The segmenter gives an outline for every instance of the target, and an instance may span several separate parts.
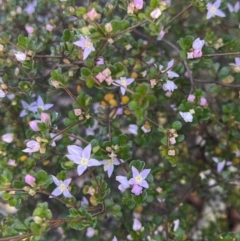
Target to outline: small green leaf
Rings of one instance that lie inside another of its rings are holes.
[[[26,38],[22,35],[19,35],[18,38],[18,45],[25,48],[27,47],[27,42]]]
[[[81,76],[84,78],[90,76],[92,73],[88,68],[84,67],[82,68],[81,69]]]
[[[172,128],[176,130],[176,131],[181,129],[182,127],[182,123],[180,121],[176,121],[172,124]]]
[[[63,33],[63,35],[62,39],[65,43],[66,42],[70,41],[71,37],[71,33],[69,29],[65,29]]]

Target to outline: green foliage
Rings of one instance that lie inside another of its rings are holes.
[[[222,1],[219,9],[227,15],[223,17],[217,15],[207,19],[207,1],[165,1],[153,0],[140,2],[123,0],[93,1],[89,4],[74,0],[24,1],[0,1],[0,26],[4,26],[4,32],[0,32],[0,123],[1,129],[0,152],[0,240],[29,240],[34,241],[60,239],[73,240],[114,240],[141,240],[174,241],[211,240],[235,241],[240,239],[239,233],[232,233],[238,228],[232,214],[237,216],[240,208],[238,184],[240,156],[239,57],[240,48],[237,4],[232,12],[227,1]],[[121,86],[115,84],[120,78],[135,79],[131,84],[122,81]],[[143,226],[137,230],[132,220],[137,217]],[[138,170],[139,176],[133,176],[133,166]],[[49,114],[51,121],[47,120],[42,113]],[[122,87],[126,87],[126,94],[122,95]],[[76,46],[75,41],[81,41],[81,46]],[[145,169],[151,169],[150,173],[146,176]],[[59,181],[54,180],[52,175],[56,176]],[[175,226],[179,219],[179,227]]]

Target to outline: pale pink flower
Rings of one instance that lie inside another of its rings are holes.
[[[190,94],[187,99],[188,102],[194,102],[195,98],[195,95]]]
[[[213,3],[208,3],[207,6],[207,10],[208,10],[207,14],[206,19],[209,19],[215,16],[224,17],[227,15],[221,10],[219,8],[221,4],[221,0],[217,0],[212,4]]]
[[[207,101],[206,98],[202,97],[201,96],[200,103],[201,106],[206,106],[207,105]]]
[[[66,197],[69,198],[73,197],[70,193],[68,189],[68,187],[71,181],[71,178],[67,179],[63,181],[56,179],[58,178],[52,175],[52,178],[56,186],[57,186],[51,194],[55,196],[58,196],[62,194]],[[52,197],[51,195],[50,198]]]
[[[157,83],[156,84],[156,79],[151,79],[150,82],[151,88],[155,88],[154,87]]]
[[[95,51],[95,49],[92,42],[91,41],[88,37],[84,37],[82,35],[80,40],[74,42],[73,44],[77,46],[82,48],[83,50],[83,60],[84,60],[88,57],[91,52]]]
[[[8,133],[3,135],[2,136],[2,141],[6,142],[7,143],[11,143],[13,140],[13,134],[12,133]]]
[[[124,161],[120,159],[120,161],[115,157],[117,157],[113,152],[107,156],[111,157],[106,160],[103,160],[102,163],[104,166],[104,171],[107,171],[108,173],[108,177],[110,178],[114,170],[114,165],[119,165],[121,164],[119,163]]]
[[[132,229],[135,231],[139,231],[142,227],[142,225],[140,221],[138,219],[134,218],[133,223]]]
[[[29,35],[32,35],[34,31],[34,28],[31,26],[27,25],[26,24],[25,29]]]
[[[86,236],[89,238],[93,237],[95,235],[96,231],[94,228],[90,227],[88,227],[86,232]]]
[[[237,2],[236,3],[234,6],[232,4],[228,3],[227,4],[228,8],[231,13],[233,12],[237,13],[239,11],[240,7],[240,2],[239,1]]]
[[[46,25],[46,30],[50,32],[54,29],[54,26],[53,26],[49,24]]]
[[[132,167],[132,171],[133,177],[129,180],[129,184],[132,185],[138,185],[144,188],[148,188],[149,186],[146,180],[145,180],[150,172],[152,170],[150,169],[144,169],[144,170],[140,172],[133,166]]]
[[[128,79],[125,77],[120,77],[120,80],[116,80],[113,84],[113,85],[120,86],[121,91],[122,95],[125,95],[127,88],[127,86],[131,84],[134,80],[133,78],[128,78]]]
[[[74,112],[75,116],[81,116],[82,114],[82,110],[80,109],[74,109]]]
[[[85,170],[89,167],[95,166],[99,166],[103,163],[100,163],[98,160],[91,158],[91,152],[92,148],[90,143],[88,146],[87,146],[83,149],[77,146],[72,145],[68,146],[68,148],[69,154],[65,156],[69,159],[75,163],[78,164],[77,171],[79,176],[81,176]]]

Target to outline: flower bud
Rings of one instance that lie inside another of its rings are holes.
[[[105,29],[108,33],[112,32],[113,29],[111,23],[107,23],[106,25],[105,23]]]
[[[42,219],[42,218],[38,216],[34,216],[36,217],[33,217],[34,222],[37,224],[41,224],[43,220]]]
[[[32,176],[30,174],[26,174],[25,179],[25,181],[28,185],[33,186],[34,186],[36,179]]]
[[[159,8],[155,8],[150,14],[150,15],[152,19],[156,19],[160,17],[159,16],[161,15],[161,10]]]

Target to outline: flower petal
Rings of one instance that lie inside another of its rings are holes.
[[[221,0],[216,0],[213,4],[214,7],[218,9],[219,8],[221,4]]]
[[[64,189],[63,195],[68,198],[74,197],[70,194],[70,193],[68,189],[66,189],[65,191]]]
[[[54,106],[55,105],[48,103],[50,104],[45,104],[44,106],[44,110],[47,110]]]
[[[147,182],[148,181],[143,180],[139,183],[137,184],[145,188],[148,188],[149,186]]]
[[[120,88],[122,96],[123,95],[125,95],[126,91],[127,88],[121,86]]]
[[[112,165],[108,165],[108,177],[110,178],[113,172],[114,168],[114,166]]]
[[[41,96],[38,96],[37,102],[38,108],[40,106],[44,106],[44,104],[43,100]]]
[[[76,145],[68,145],[67,147],[69,154],[77,155],[81,156],[82,154],[83,149],[80,147]]]
[[[77,170],[79,176],[81,176],[83,173],[87,168],[87,166],[78,165]]]
[[[91,144],[87,145],[83,150],[82,155],[83,158],[90,159],[92,147],[91,148]]]
[[[140,176],[144,179],[147,177],[151,170],[152,169],[144,169],[140,174]]]
[[[208,11],[207,14],[206,18],[207,20],[213,17],[214,16],[212,12]]]
[[[58,187],[61,183],[57,178],[57,176],[56,178],[53,174],[52,177],[52,178],[54,182]]]
[[[99,166],[103,164],[104,163],[97,161],[99,160],[93,159],[89,159],[88,164],[89,167],[94,166]]]
[[[127,182],[131,185],[135,185],[138,184],[134,178],[132,178]]]
[[[215,14],[217,16],[222,17],[226,17],[226,15],[222,10],[218,9]]]
[[[80,156],[78,155],[66,155],[67,158],[77,164],[80,164],[81,162]]]
[[[219,163],[218,162],[217,169],[218,174],[219,173],[224,169],[226,161],[225,160],[223,161]]]
[[[62,192],[58,186],[57,188],[55,188],[53,192],[51,194],[55,196],[58,196],[62,194]]]
[[[126,78],[127,85],[130,85],[133,81],[134,83],[134,79],[132,78],[128,78],[127,80]]]
[[[90,48],[85,48],[83,52],[83,60],[85,60],[89,55],[92,51]]]
[[[72,179],[70,178],[63,181],[63,183],[64,183],[66,187],[68,187]]]
[[[132,167],[133,178],[137,177],[139,175],[139,171],[133,166]]]

